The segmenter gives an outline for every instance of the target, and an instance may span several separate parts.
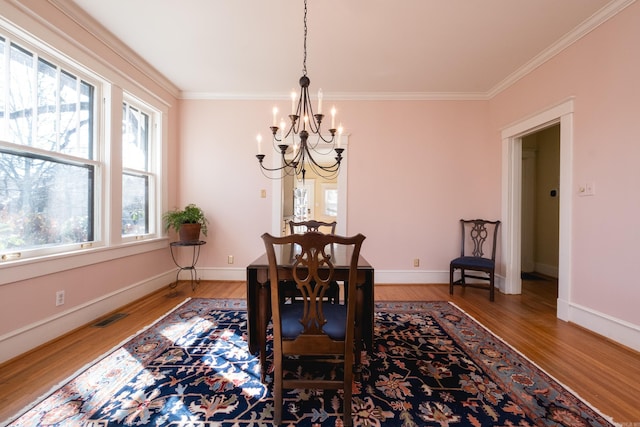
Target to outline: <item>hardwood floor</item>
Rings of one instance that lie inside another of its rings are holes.
[[[503,295],[497,291],[495,303],[489,303],[487,291],[471,288],[464,290],[457,288],[453,297],[448,294],[448,285],[376,285],[375,294],[376,300],[398,301],[421,300],[450,300],[526,356],[551,375],[615,421],[626,426],[640,426],[640,354],[575,325],[558,320],[555,315],[556,309],[557,285],[551,281],[525,281],[522,295]],[[48,391],[58,383],[172,309],[187,297],[216,298],[246,298],[246,285],[244,281],[232,282],[202,282],[193,293],[187,283],[180,283],[177,296],[169,296],[166,288],[118,310],[129,315],[103,328],[88,325],[0,366],[0,423]]]

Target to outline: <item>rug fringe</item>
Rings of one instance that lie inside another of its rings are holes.
[[[32,409],[74,378],[117,350],[134,337],[144,332],[152,327],[192,299],[191,297],[187,297],[186,299],[174,307],[158,318],[152,323],[144,327],[137,332],[126,338],[106,352],[85,365],[63,380],[56,384],[49,390],[19,411],[19,412],[0,423],[0,427],[4,427],[16,420],[27,412]]]
[[[615,422],[611,416],[605,414],[579,395],[579,394],[545,370],[527,356],[506,341],[480,322],[473,316],[452,301],[446,301],[475,322],[491,335],[501,342],[530,363],[544,373],[577,398],[583,402],[594,411],[614,425],[619,427],[623,427],[621,423]]]

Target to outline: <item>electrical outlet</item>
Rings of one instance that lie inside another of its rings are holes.
[[[413,266],[415,267],[419,267],[420,263],[420,260],[417,258],[416,257],[413,261]]]
[[[595,194],[595,185],[592,181],[591,183],[582,184],[578,186],[578,196],[594,196]]]
[[[63,290],[59,291],[57,291],[56,294],[55,304],[56,306],[60,306],[64,304],[65,302],[65,291]]]
[[[228,258],[228,264],[233,264],[234,262],[234,257],[233,255],[229,255]]]
[[[260,196],[262,198],[266,198],[267,195],[266,190],[267,189],[261,189]]]

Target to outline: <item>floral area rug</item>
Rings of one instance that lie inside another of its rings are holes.
[[[352,408],[354,426],[520,426],[611,426],[608,420],[455,306],[446,302],[380,302],[376,304],[374,350],[363,358],[361,377],[355,384]],[[243,300],[191,299],[134,337],[79,373],[6,424],[10,426],[82,426],[86,427],[125,426],[255,427],[272,425],[273,403],[269,377],[266,385],[260,382],[259,360],[247,350],[245,304]],[[343,425],[341,391],[284,390],[284,425],[315,427]]]

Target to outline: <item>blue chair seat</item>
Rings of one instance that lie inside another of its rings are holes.
[[[482,287],[489,290],[490,301],[494,301],[495,287],[495,261],[498,230],[501,222],[481,219],[466,220],[462,219],[459,222],[461,226],[461,247],[460,256],[450,261],[450,294],[453,295],[455,285],[478,287]],[[455,270],[460,270],[460,278],[455,281],[454,276]],[[465,278],[474,278],[474,282],[467,282]]]
[[[322,330],[333,340],[345,340],[346,309],[346,305],[336,304],[322,304],[323,312],[327,321]],[[281,315],[282,333],[283,339],[289,340],[294,339],[303,332],[303,327],[300,321],[303,315],[303,303],[299,302],[295,302],[290,304],[282,304],[280,311]]]
[[[458,268],[481,269],[492,269],[495,267],[495,263],[493,260],[486,258],[470,256],[466,256],[462,257],[459,257],[451,261],[451,266]]]

